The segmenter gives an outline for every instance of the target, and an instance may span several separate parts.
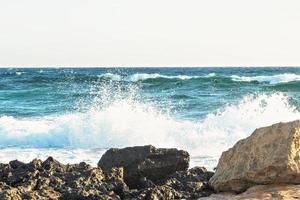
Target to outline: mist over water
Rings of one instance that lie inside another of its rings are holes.
[[[219,155],[240,139],[247,137],[258,127],[265,126],[282,121],[288,121],[299,119],[300,69],[294,68],[229,69],[217,68],[192,69],[174,68],[158,68],[154,69],[1,69],[0,92],[0,162],[6,162],[15,158],[28,160],[37,157],[44,158],[49,155],[57,157],[63,162],[75,162],[83,159],[95,165],[106,148],[151,144],[160,147],[173,147],[188,150],[192,156],[194,164],[204,164],[211,168],[215,165]]]

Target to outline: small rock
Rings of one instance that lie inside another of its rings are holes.
[[[25,165],[26,164],[22,162],[17,160],[12,160],[14,161],[10,161],[9,164],[10,165],[12,169],[16,169]]]
[[[138,196],[137,199],[146,200],[168,200],[179,199],[183,196],[181,194],[172,188],[168,186],[156,186],[156,187],[143,190],[141,192]]]

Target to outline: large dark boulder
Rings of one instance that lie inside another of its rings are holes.
[[[98,164],[98,165],[104,172],[108,172],[111,168],[116,167],[124,167],[124,179],[128,186],[132,188],[141,188],[140,184],[141,180],[145,177],[149,180],[155,182],[163,179],[177,171],[183,171],[187,170],[189,166],[189,162],[190,158],[188,152],[182,150],[178,150],[174,148],[169,149],[161,148],[156,148],[153,146],[149,145],[147,146],[143,146],[129,147],[122,149],[118,149],[114,148],[110,149],[103,155]]]

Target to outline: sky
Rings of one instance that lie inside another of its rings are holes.
[[[97,66],[101,67],[168,66],[300,66],[300,0],[154,0],[42,0],[0,0],[0,66],[9,67],[28,67],[32,66],[47,67],[64,67]]]

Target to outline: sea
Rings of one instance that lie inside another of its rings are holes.
[[[300,68],[292,67],[271,67],[219,68],[215,67],[199,68],[154,68],[61,68],[0,68],[0,163],[7,163],[11,160],[17,159],[24,162],[28,162],[35,158],[44,159],[51,156],[63,163],[77,163],[83,161],[95,166],[105,151],[110,148],[121,148],[131,146],[152,144],[157,147],[182,149],[188,151],[191,157],[191,166],[204,166],[211,170],[216,166],[221,153],[231,147],[238,141],[248,136],[257,128],[277,123],[300,119]]]

